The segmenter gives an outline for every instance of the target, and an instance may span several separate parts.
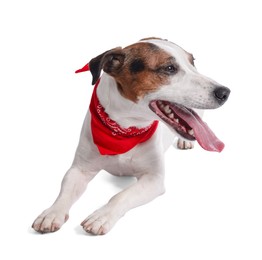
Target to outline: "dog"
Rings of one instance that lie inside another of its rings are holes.
[[[195,139],[204,150],[221,152],[224,145],[195,111],[197,110],[214,109],[224,104],[229,97],[230,89],[199,73],[194,65],[194,56],[170,41],[157,38],[146,38],[124,48],[118,47],[105,52],[94,58],[86,65],[76,72],[90,71],[92,75],[92,84],[95,85],[89,109],[85,118],[74,160],[71,167],[64,176],[59,195],[52,206],[39,215],[31,227],[38,232],[45,233],[57,231],[69,219],[69,211],[74,202],[82,195],[90,181],[103,169],[116,176],[134,176],[137,180],[134,184],[112,197],[107,204],[97,210],[83,221],[81,225],[86,232],[98,235],[106,234],[123,215],[129,210],[144,204],[164,193],[164,177],[165,173],[164,160],[164,154],[168,147],[174,143],[175,133],[178,137],[178,147],[182,149],[190,149]]]

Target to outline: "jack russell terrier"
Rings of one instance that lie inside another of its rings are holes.
[[[175,133],[179,135],[178,147],[182,149],[193,148],[192,142],[196,140],[203,149],[210,151],[222,151],[224,145],[215,135],[194,109],[215,109],[224,104],[230,94],[230,90],[211,79],[198,73],[194,65],[193,55],[187,52],[177,45],[169,41],[156,38],[147,38],[124,48],[116,48],[108,51],[90,60],[90,62],[77,72],[90,70],[93,78],[91,83],[95,85],[88,112],[84,121],[79,143],[72,166],[65,175],[63,179],[60,193],[53,205],[36,218],[32,226],[37,232],[44,233],[57,231],[69,219],[69,211],[74,202],[81,196],[90,181],[103,169],[114,175],[121,176],[136,176],[137,182],[112,197],[107,204],[97,210],[84,220],[81,224],[85,231],[97,235],[106,234],[114,225],[128,210],[146,203],[164,193],[164,177],[165,173],[164,158],[164,153],[173,142]],[[100,76],[102,69],[104,73]]]

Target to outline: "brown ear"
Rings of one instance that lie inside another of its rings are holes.
[[[124,62],[125,56],[124,51],[120,47],[105,52],[94,58],[89,62],[89,65],[90,71],[93,77],[92,82],[92,86],[96,83],[100,76],[102,68],[106,73],[107,73],[113,76],[114,75],[120,70]]]

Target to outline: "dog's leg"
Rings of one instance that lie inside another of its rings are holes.
[[[78,168],[74,166],[67,172],[63,179],[59,196],[51,207],[47,209],[41,214],[37,217],[32,226],[37,232],[44,233],[53,232],[59,230],[64,223],[68,220],[69,216],[69,210],[73,204],[82,194],[85,190],[88,183],[95,175],[96,173],[92,174],[83,172]]]
[[[178,148],[182,150],[193,149],[194,147],[194,145],[195,141],[191,141],[185,140],[181,138],[178,138],[177,143],[177,148]],[[202,119],[204,112],[204,110],[201,110],[195,109],[195,110]]]
[[[149,174],[144,174],[139,178],[137,182],[128,188],[119,193],[112,197],[108,203],[96,211],[84,220],[81,224],[85,231],[97,235],[102,235],[108,232],[121,217],[129,210],[133,208],[144,204],[152,200],[156,197],[164,193],[163,175]]]

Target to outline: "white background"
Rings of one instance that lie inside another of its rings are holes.
[[[1,130],[0,141],[1,162],[0,185],[0,217],[1,259],[86,259],[191,259],[231,259],[262,259],[262,217],[261,202],[262,198],[261,141],[261,27],[262,23],[260,1],[207,1],[170,1],[166,0],[156,1],[48,1],[10,1],[0,2],[0,108]],[[84,65],[92,58],[109,49],[130,44],[148,36],[157,36],[171,40],[194,54],[198,70],[231,89],[232,93],[227,103],[220,109],[206,112],[205,120],[227,147],[221,154],[203,151],[198,145],[191,151],[180,151],[172,147],[167,154],[166,193],[152,202],[127,213],[106,236],[87,236],[79,226],[80,222],[97,208],[107,202],[110,197],[132,181],[127,178],[121,179],[102,173],[95,178],[84,195],[71,210],[70,219],[59,232],[47,235],[36,234],[30,228],[34,218],[53,202],[59,190],[62,177],[71,164],[92,90],[91,77],[88,73],[75,75],[74,71]]]

